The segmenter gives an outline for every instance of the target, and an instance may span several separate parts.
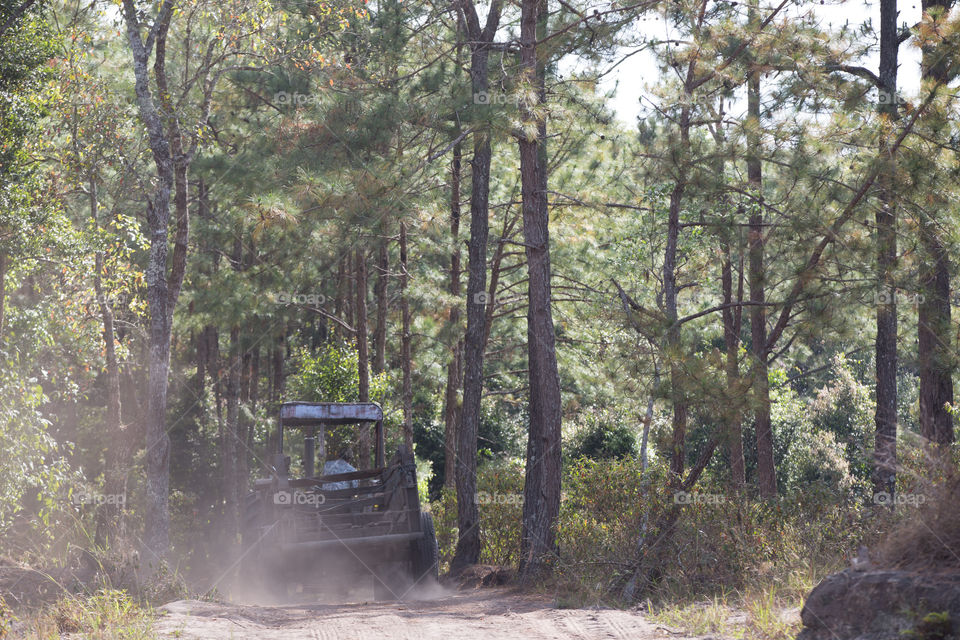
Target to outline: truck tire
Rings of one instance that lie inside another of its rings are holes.
[[[414,585],[419,586],[439,583],[439,550],[432,515],[425,512],[420,512],[421,529],[424,535],[412,543],[413,573]]]

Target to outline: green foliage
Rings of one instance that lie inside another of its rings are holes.
[[[331,341],[323,344],[314,350],[302,348],[295,355],[296,366],[295,373],[289,378],[286,401],[341,402],[359,402],[359,392],[358,357],[355,348]],[[370,401],[382,403],[385,396],[386,386],[386,374],[370,376]]]
[[[944,640],[953,637],[953,623],[949,612],[945,611],[943,612],[932,612],[925,615],[916,622],[915,628],[904,633],[904,637],[911,638],[918,640]]]
[[[574,459],[584,457],[594,459],[608,459],[635,455],[637,451],[636,436],[632,429],[619,418],[608,414],[599,414],[592,411],[583,415],[583,423],[566,452],[569,458]]]
[[[153,612],[139,603],[128,594],[117,589],[103,589],[89,596],[67,596],[60,599],[48,614],[42,617],[36,624],[39,638],[59,637],[63,634],[81,634],[83,638],[98,639],[115,638],[119,640],[147,640],[153,636],[152,631]]]
[[[60,500],[68,493],[67,484],[72,477],[63,458],[70,446],[56,441],[48,431],[49,422],[44,418],[41,409],[47,399],[36,380],[18,378],[11,368],[4,368],[0,373],[0,447],[6,454],[0,458],[0,534],[12,524],[14,516],[24,507],[24,498],[29,495],[33,496],[30,511],[38,516],[41,527],[53,511],[61,508]]]
[[[477,478],[477,498],[480,515],[481,563],[508,566],[515,566],[519,559],[520,545],[520,530],[523,505],[523,467],[519,462],[508,460],[493,460],[480,465]],[[453,556],[456,544],[457,529],[456,498],[455,491],[444,489],[441,493],[440,499],[431,505],[441,553],[441,561],[448,565]]]

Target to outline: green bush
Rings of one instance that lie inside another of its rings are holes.
[[[594,412],[588,412],[584,420],[584,424],[579,428],[567,450],[567,457],[572,460],[584,457],[594,459],[609,459],[636,455],[636,434],[624,423],[606,413],[599,414]]]
[[[519,560],[524,468],[520,462],[508,460],[497,460],[482,464],[478,469],[478,504],[480,516],[481,563],[509,566],[515,566]],[[442,563],[448,566],[453,557],[457,540],[457,504],[455,490],[444,489],[439,500],[431,505],[441,556]]]

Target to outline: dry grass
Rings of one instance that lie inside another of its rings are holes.
[[[915,482],[915,488],[902,492],[896,499],[901,502],[895,506],[896,510],[910,512],[908,517],[903,517],[872,555],[872,559],[878,567],[914,571],[937,572],[960,570],[960,472],[950,461],[930,459],[932,473]]]
[[[151,610],[140,605],[124,592],[116,590],[102,590],[90,596],[66,596],[57,601],[54,605],[33,613],[29,618],[20,621],[18,635],[26,640],[54,640],[66,634],[86,640],[150,640],[154,637],[152,631],[153,614]]]

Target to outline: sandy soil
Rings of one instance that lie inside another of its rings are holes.
[[[547,597],[522,594],[504,587],[469,591],[437,593],[431,598],[397,602],[361,602],[342,604],[299,604],[276,606],[213,603],[190,600],[178,601],[161,607],[156,629],[158,637],[205,640],[383,640],[568,640],[620,639],[645,640],[682,639],[686,637],[672,629],[648,621],[636,612],[607,609],[557,609]]]

